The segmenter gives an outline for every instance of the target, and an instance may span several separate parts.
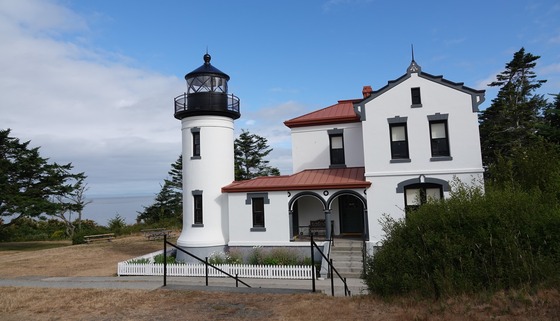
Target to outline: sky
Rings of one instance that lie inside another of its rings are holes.
[[[553,0],[390,1],[378,0],[191,1],[187,0],[0,0],[0,129],[10,128],[12,136],[40,148],[41,155],[59,163],[72,163],[76,172],[86,172],[89,197],[134,197],[155,195],[181,152],[180,122],[173,117],[173,98],[186,91],[184,75],[202,65],[206,50],[212,57],[212,64],[230,76],[229,91],[241,99],[241,117],[235,123],[237,133],[244,129],[266,138],[274,150],[269,158],[271,165],[279,168],[282,174],[291,174],[290,132],[283,121],[335,104],[339,100],[360,98],[363,86],[370,85],[376,90],[404,74],[412,58],[412,45],[415,60],[425,72],[478,89],[487,89],[485,109],[498,91],[487,86],[521,48],[539,57],[535,71],[539,78],[549,80],[538,93],[560,94],[560,2]]]

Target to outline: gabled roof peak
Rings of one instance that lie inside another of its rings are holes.
[[[421,66],[416,63],[414,59],[413,58],[408,68],[407,69],[407,74],[416,73],[421,73]]]

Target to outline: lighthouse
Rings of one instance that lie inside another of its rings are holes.
[[[185,75],[187,91],[174,99],[174,117],[181,121],[183,173],[183,229],[177,241],[178,246],[195,255],[202,258],[209,256],[213,252],[223,252],[229,238],[228,227],[227,198],[220,189],[234,181],[234,120],[240,117],[239,98],[228,92],[229,76],[212,65],[210,56],[207,52],[203,57],[204,64]],[[193,258],[179,251],[177,259],[192,263]]]

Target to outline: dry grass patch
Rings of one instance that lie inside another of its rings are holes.
[[[420,300],[409,298],[402,298],[389,301],[369,296],[335,297],[319,294],[252,294],[159,290],[151,291],[139,290],[58,289],[52,288],[0,287],[0,320],[195,320],[280,320],[284,321],[307,320],[382,320],[386,321],[401,320],[447,320],[452,321],[475,320],[560,320],[560,294],[558,290],[545,290],[532,294],[524,292],[506,292],[484,296],[460,296],[438,301]],[[148,241],[142,236],[120,237],[113,241],[29,251],[0,251],[0,277],[6,278],[24,276],[115,276],[117,262],[163,249],[162,241]]]
[[[320,294],[251,294],[158,290],[153,291],[139,290],[112,290],[27,288],[5,287],[0,291],[0,320],[19,320],[23,319],[40,320],[278,320],[286,321],[305,320],[388,320],[448,320],[452,321],[475,320],[559,320],[560,312],[560,293],[556,290],[541,291],[531,296],[501,293],[488,298],[459,297],[437,302],[421,300],[401,299],[388,302],[369,296],[359,296],[348,298],[332,297]]]
[[[5,277],[34,276],[32,275],[65,277],[78,276],[114,276],[116,272],[118,262],[163,249],[163,241],[148,241],[142,236],[130,236],[115,239],[111,242],[101,241],[89,244],[84,244],[29,251],[14,250],[0,251],[0,276]],[[4,248],[10,243],[3,243]]]

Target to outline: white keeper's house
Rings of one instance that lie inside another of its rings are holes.
[[[240,117],[239,99],[227,91],[229,76],[210,64],[210,56],[206,54],[202,66],[186,75],[187,92],[175,98],[175,117],[182,122],[183,190],[183,230],[177,242],[180,247],[203,257],[214,251],[224,251],[225,247],[284,246],[297,246],[311,233],[329,237],[351,237],[363,239],[375,246],[383,237],[380,220],[384,214],[403,219],[407,210],[429,200],[447,197],[456,179],[468,184],[482,184],[483,173],[477,115],[479,105],[484,101],[484,90],[478,90],[424,72],[413,59],[404,74],[376,90],[364,85],[360,98],[339,101],[333,105],[283,122],[291,131],[292,141],[293,175],[258,178],[246,181],[234,181],[234,120]]]

